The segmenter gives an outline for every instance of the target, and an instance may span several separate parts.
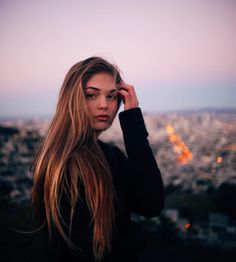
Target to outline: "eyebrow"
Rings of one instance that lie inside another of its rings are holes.
[[[92,86],[89,86],[84,89],[92,89],[98,91],[100,91],[100,89]]]
[[[88,90],[86,89],[91,89],[96,91],[100,91],[100,89],[96,87],[90,86],[89,86],[84,89]],[[110,93],[118,90],[116,89],[111,89],[107,91],[109,92],[107,93]]]

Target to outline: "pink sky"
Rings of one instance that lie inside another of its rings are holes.
[[[123,72],[126,81],[135,85],[143,95],[147,89],[145,101],[148,101],[148,89],[160,90],[166,86],[175,89],[183,85],[205,87],[209,85],[222,83],[222,88],[229,84],[232,93],[232,83],[236,84],[236,2],[232,0],[169,0],[115,1],[109,0],[66,1],[58,0],[52,1],[0,0],[0,32],[1,36],[0,63],[1,68],[0,77],[0,115],[18,112],[27,113],[35,103],[34,114],[44,112],[37,100],[37,96],[45,100],[45,106],[50,114],[54,106],[61,83],[66,72],[73,63],[92,55],[100,55],[116,63]],[[233,100],[223,101],[232,106]],[[30,100],[34,100],[28,106],[24,105]],[[153,110],[159,110],[158,105]]]

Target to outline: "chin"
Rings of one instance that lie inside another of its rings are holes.
[[[110,124],[106,123],[98,123],[94,125],[93,124],[93,128],[98,131],[103,131],[107,130],[110,126]]]
[[[114,119],[110,119],[109,121],[94,121],[92,124],[93,129],[101,132],[107,130],[112,124]]]

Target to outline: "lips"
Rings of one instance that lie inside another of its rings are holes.
[[[95,117],[98,121],[101,121],[105,122],[109,120],[111,118],[107,115],[99,115]]]

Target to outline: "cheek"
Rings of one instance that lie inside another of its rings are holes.
[[[87,100],[86,105],[88,113],[91,114],[94,110],[95,105],[94,104],[92,100]]]
[[[116,114],[119,108],[118,107],[118,102],[116,101],[115,100],[111,106],[112,111],[114,115]]]

